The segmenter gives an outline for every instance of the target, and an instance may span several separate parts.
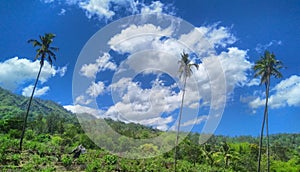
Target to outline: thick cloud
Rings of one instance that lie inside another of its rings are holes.
[[[107,53],[104,53],[102,57],[101,55],[98,59],[96,59],[95,63],[86,64],[81,67],[80,74],[86,77],[91,78],[95,78],[97,73],[98,72],[108,70],[114,70],[116,69],[116,65],[112,62],[109,60],[111,60],[111,56]]]
[[[27,59],[23,58],[14,57],[3,62],[0,62],[0,86],[6,89],[12,90],[13,92],[16,88],[24,86],[22,85],[33,81],[36,79],[39,69],[40,65],[39,61],[34,61],[34,62]],[[52,77],[58,75],[62,77],[65,73],[67,71],[67,67],[57,68],[59,67],[52,66],[47,62],[45,62],[39,80],[42,84],[46,82]],[[23,90],[23,91],[26,96],[29,89],[29,87],[28,87]],[[49,90],[49,88],[44,87],[44,91]],[[37,92],[36,95],[38,95]]]
[[[269,99],[269,107],[274,109],[275,108],[287,107],[296,106],[300,106],[300,76],[294,75],[293,75],[288,78],[284,80],[283,80],[279,83],[270,91],[271,93]],[[265,98],[259,97],[257,97],[249,102],[250,107],[255,109],[264,106],[265,102]]]
[[[38,97],[43,95],[47,93],[50,89],[50,87],[49,86],[45,86],[41,88],[36,88],[34,93],[34,97]],[[32,93],[33,87],[34,87],[33,85],[29,85],[28,87],[23,88],[22,93],[23,96],[30,97]]]

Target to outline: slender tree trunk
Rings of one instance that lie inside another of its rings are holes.
[[[43,65],[41,63],[40,68],[35,82],[34,87],[32,91],[32,92],[29,102],[27,109],[26,115],[25,116],[23,125],[22,132],[20,140],[20,146],[19,144],[20,148],[19,146],[20,151],[22,151],[23,138],[24,138],[26,128],[27,122],[28,117],[31,105],[31,104],[34,94],[39,78]]]
[[[268,101],[269,89],[269,85],[270,84],[266,83],[266,99],[265,104],[264,115],[262,124],[261,133],[260,137],[259,148],[258,163],[257,172],[260,172],[261,168],[261,161],[262,145],[263,136],[264,126],[267,118],[268,112]],[[268,81],[266,82],[269,82],[269,78]]]
[[[180,110],[178,122],[177,131],[176,140],[175,147],[174,162],[174,172],[176,172],[177,160],[178,148],[177,150],[179,137],[180,126],[182,114],[183,108],[184,99],[185,95],[185,90],[187,77],[184,73],[184,82],[183,93],[182,97]]]
[[[267,109],[266,112],[266,127],[267,143],[267,172],[270,172],[270,157],[269,142],[269,132],[268,117],[268,104],[269,90],[270,80],[268,77],[268,82],[266,86],[266,104],[267,104],[265,108]]]

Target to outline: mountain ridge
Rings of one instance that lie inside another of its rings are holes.
[[[16,116],[21,115],[26,112],[29,100],[29,98],[24,96],[13,93],[10,91],[0,87],[0,118],[8,118],[11,116]],[[61,105],[53,101],[49,100],[45,100],[38,98],[34,97],[32,103],[30,110],[30,116],[31,118],[40,114],[47,116],[48,115],[52,113],[58,114],[62,117],[68,118],[73,117],[75,117],[75,114],[71,112],[66,109]]]

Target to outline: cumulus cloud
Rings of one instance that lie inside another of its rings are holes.
[[[149,5],[147,5],[143,4],[141,9],[141,13],[142,15],[149,14],[159,14],[163,12],[164,4],[159,1],[155,1],[153,2]]]
[[[12,91],[26,83],[34,81],[36,78],[40,65],[39,61],[35,61],[33,62],[27,59],[23,58],[14,57],[3,62],[0,62],[0,86],[6,89],[12,90]],[[58,74],[61,76],[63,76],[67,70],[67,67],[58,68],[54,66],[50,67],[52,66],[46,61],[44,64],[39,80],[42,84],[46,82],[52,77],[56,76]]]
[[[62,106],[66,109],[72,112],[72,113],[76,113],[80,114],[83,113],[87,113],[95,116],[96,117],[102,116],[100,115],[104,112],[98,109],[95,109],[87,106],[77,105],[64,105],[66,106]]]
[[[171,27],[164,28],[158,27],[152,24],[147,24],[139,26],[135,25],[131,25],[128,27],[122,30],[120,34],[118,34],[111,38],[109,42],[108,43],[112,49],[122,54],[125,53],[130,53],[132,54],[139,51],[151,48],[153,47],[152,44],[156,41],[158,41],[161,36],[171,36],[171,35],[173,31],[172,25]]]
[[[105,86],[103,82],[99,81],[100,82],[95,83],[97,82],[92,82],[92,83],[88,89],[87,90],[87,94],[88,94],[92,97],[96,97],[100,95],[100,94],[104,92]]]
[[[39,97],[47,93],[50,89],[50,87],[49,86],[45,86],[41,88],[36,88],[34,93],[34,97]],[[23,88],[22,93],[23,96],[29,97],[31,96],[34,85],[30,85],[27,87]]]
[[[121,54],[128,53],[133,54],[122,64],[126,66],[122,71],[128,71],[132,70],[138,73],[142,71],[147,74],[146,69],[150,69],[150,74],[154,70],[166,72],[178,82],[178,70],[179,64],[177,63],[183,50],[190,52],[186,47],[200,53],[197,55],[206,55],[199,59],[199,57],[191,56],[192,61],[202,61],[198,70],[193,69],[193,75],[187,84],[186,89],[185,106],[189,108],[196,108],[200,106],[211,106],[210,102],[214,98],[214,105],[223,104],[226,96],[220,87],[224,87],[226,81],[226,93],[231,94],[236,87],[241,87],[247,85],[256,85],[255,80],[250,82],[247,76],[249,70],[251,69],[252,65],[247,56],[247,50],[242,50],[237,47],[228,47],[237,40],[231,33],[229,28],[216,24],[208,26],[201,26],[177,36],[177,38],[172,37],[175,31],[176,26],[171,24],[167,27],[161,27],[150,24],[144,24],[142,25],[131,25],[124,29],[118,34],[111,38],[109,42],[110,47],[115,51]],[[164,112],[170,113],[179,107],[182,92],[170,94],[172,89],[165,87],[153,87],[150,89],[143,89],[136,83],[127,78],[127,80],[121,83],[117,83],[124,87],[116,89],[119,91],[127,91],[123,98],[113,106],[109,108],[106,114],[113,115],[130,112],[130,115],[123,118],[134,119],[146,117],[149,119],[156,118]],[[150,94],[157,95],[156,100],[164,100],[155,106],[157,111],[151,111],[151,105],[149,97]],[[218,54],[215,49],[221,47],[223,50]],[[223,74],[225,78],[225,82],[221,77]],[[163,91],[163,95],[158,92],[158,90]],[[211,91],[215,92],[213,98]],[[168,102],[169,98],[174,101]],[[189,124],[188,120],[184,121]],[[122,65],[117,68],[122,68]],[[198,103],[201,99],[201,104]],[[196,119],[189,119],[193,121]]]
[[[236,47],[230,47],[226,49],[219,54],[215,55],[215,48],[220,46],[223,47],[230,45],[236,41],[236,38],[230,33],[230,29],[225,27],[219,26],[217,24],[205,27],[205,26],[196,28],[187,33],[180,36],[178,40],[170,38],[174,32],[175,29],[173,25],[163,28],[155,26],[151,24],[146,24],[140,26],[132,25],[122,30],[120,34],[115,35],[109,42],[111,48],[120,53],[129,53],[133,54],[147,49],[157,51],[141,54],[139,54],[138,60],[133,57],[126,62],[129,66],[129,68],[139,71],[149,68],[158,69],[162,71],[166,71],[174,76],[178,75],[178,66],[177,62],[183,50],[185,50],[187,46],[198,52],[206,52],[205,63],[200,64],[199,71],[194,70],[194,75],[198,83],[201,83],[201,87],[205,88],[210,87],[204,83],[209,83],[209,79],[215,79],[208,77],[205,70],[209,65],[211,68],[218,67],[215,61],[217,60],[222,64],[222,69],[225,73],[227,85],[227,91],[232,92],[235,86],[242,86],[249,82],[247,76],[247,72],[252,66],[248,59],[246,50],[242,50]],[[192,90],[197,90],[195,83]],[[168,38],[161,39],[163,36]],[[207,54],[208,51],[212,51],[211,53]]]
[[[89,99],[84,96],[85,95],[81,95],[75,98],[75,102],[74,103],[76,104],[87,105],[91,103],[92,101],[92,99]]]
[[[181,35],[180,39],[179,40],[180,42],[184,42],[187,46],[194,50],[198,52],[199,55],[208,56],[215,53],[215,48],[223,47],[223,48],[229,45],[234,43],[236,40],[235,36],[230,32],[230,28],[222,26],[219,26],[218,24],[214,24],[212,25],[196,27],[193,30],[186,34]]]
[[[131,121],[133,122],[148,126],[152,126],[158,129],[163,131],[167,131],[169,127],[168,124],[174,121],[173,117],[171,116],[164,118],[162,117],[158,117],[147,119],[135,121]]]
[[[109,0],[92,0],[88,1],[84,1],[79,3],[79,5],[82,9],[86,10],[86,14],[89,19],[95,15],[97,15],[101,18],[105,17],[106,18],[110,19],[111,17],[115,15],[115,12],[110,10],[110,6],[111,6],[110,2],[112,2]]]
[[[300,76],[294,75],[293,75],[288,78],[284,80],[283,80],[279,83],[272,89],[271,88],[271,93],[272,93],[269,98],[269,107],[274,109],[276,108],[287,107],[296,106],[300,106]],[[256,97],[258,98],[253,99],[249,102],[249,106],[254,109],[264,106],[265,102],[265,98],[260,97]]]
[[[147,119],[156,118],[160,116],[164,113],[170,113],[179,107],[180,103],[180,99],[182,92],[178,93],[172,91],[172,86],[164,86],[160,84],[154,83],[153,84],[151,89],[142,89],[138,83],[131,81],[131,78],[122,78],[117,82],[111,85],[112,92],[116,94],[115,97],[119,98],[115,100],[115,105],[110,107],[105,114],[107,116],[121,116],[123,119],[131,121],[138,121]]]
[[[82,66],[80,70],[80,74],[86,77],[91,78],[95,78],[97,73],[98,72],[108,70],[115,70],[117,66],[113,62],[109,61],[112,59],[111,58],[110,54],[106,53],[104,53],[102,57],[101,55],[98,59],[96,59],[95,63],[86,64]]]
[[[238,49],[237,47],[229,47],[227,51],[223,51],[218,57],[222,66],[223,70],[225,73],[226,82],[227,86],[227,92],[232,92],[235,87],[238,86],[244,86],[248,81],[247,75],[247,71],[251,69],[252,65],[248,60],[247,53],[247,51]]]

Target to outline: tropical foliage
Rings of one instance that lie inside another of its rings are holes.
[[[53,102],[33,99],[33,102],[38,102],[46,105],[37,110],[31,110],[35,118],[29,118],[28,123],[28,129],[24,138],[24,146],[23,151],[19,151],[18,142],[21,132],[22,119],[18,113],[25,113],[25,109],[20,108],[17,104],[23,101],[24,97],[15,95],[5,90],[0,89],[0,95],[7,95],[4,100],[0,100],[1,117],[0,120],[0,171],[95,171],[105,171],[109,172],[114,171],[134,172],[145,171],[174,171],[174,149],[170,152],[164,153],[156,157],[147,159],[127,159],[111,154],[104,149],[98,147],[86,136],[76,118],[74,114],[66,111],[60,106]],[[241,171],[256,171],[256,162],[259,149],[259,137],[244,136],[236,137],[212,136],[206,144],[200,146],[198,143],[199,133],[191,133],[178,145],[178,152],[177,171]],[[270,135],[270,157],[271,161],[270,168],[271,171],[287,171],[296,172],[300,170],[300,134],[278,134],[274,135]],[[132,138],[150,138],[162,134],[164,132],[133,123],[128,124],[121,122],[117,122],[109,119],[105,121],[118,132]],[[87,149],[87,153],[81,155],[78,159],[74,159],[70,152],[81,143]],[[160,150],[152,145],[146,143],[140,148],[149,153]],[[125,144],[112,144],[114,150],[122,151],[122,147],[133,143],[129,143],[125,138],[120,140]],[[267,156],[262,155],[262,167],[266,169]],[[105,136],[106,142],[111,142],[111,138]],[[16,105],[6,102],[16,102]],[[45,114],[39,114],[40,111],[45,112]],[[266,146],[261,148],[266,151]]]

